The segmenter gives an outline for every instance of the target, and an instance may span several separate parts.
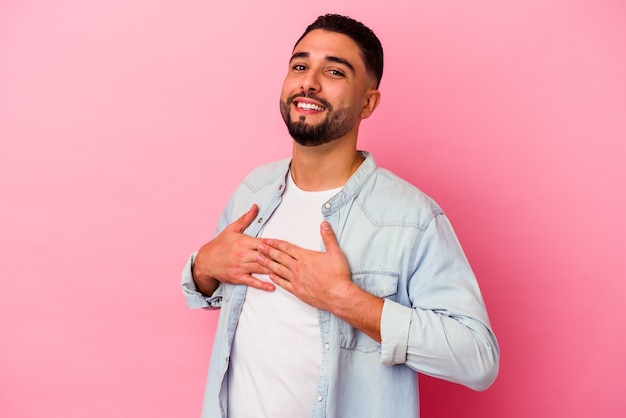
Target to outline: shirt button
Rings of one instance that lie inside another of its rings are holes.
[[[329,203],[327,203],[324,205],[326,209],[330,209],[332,205]]]
[[[329,350],[330,348],[330,344],[328,343],[326,343],[324,347],[325,347],[326,350]]]
[[[323,400],[323,397],[320,395],[317,396],[317,401],[320,402]]]

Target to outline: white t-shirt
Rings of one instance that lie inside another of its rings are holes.
[[[228,381],[228,418],[289,418],[309,416],[316,396],[315,391],[321,364],[321,341],[317,309],[306,304],[278,286],[273,293],[248,287],[231,352]],[[320,224],[323,220],[321,208],[324,203],[341,189],[311,192],[300,190],[289,175],[281,203],[265,225],[261,237],[285,240],[304,248],[319,251],[321,247]],[[257,275],[261,280],[270,281],[267,275]]]

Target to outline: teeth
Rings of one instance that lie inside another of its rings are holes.
[[[310,103],[298,102],[296,107],[307,110],[312,110],[321,111],[325,108],[324,107],[314,104]]]

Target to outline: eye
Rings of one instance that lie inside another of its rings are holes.
[[[330,69],[326,72],[332,76],[334,77],[341,78],[345,77],[345,76],[344,72],[337,69]]]
[[[292,66],[292,70],[296,71],[297,72],[305,71],[307,67],[304,65],[300,64],[296,64]]]

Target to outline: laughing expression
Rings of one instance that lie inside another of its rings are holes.
[[[340,139],[351,133],[356,134],[361,119],[370,115],[363,116],[363,108],[366,92],[371,89],[371,77],[367,74],[357,44],[348,36],[334,32],[317,29],[307,34],[295,47],[289,65],[289,70],[284,82],[280,102],[281,114],[291,135],[297,143],[306,146],[316,146]]]

